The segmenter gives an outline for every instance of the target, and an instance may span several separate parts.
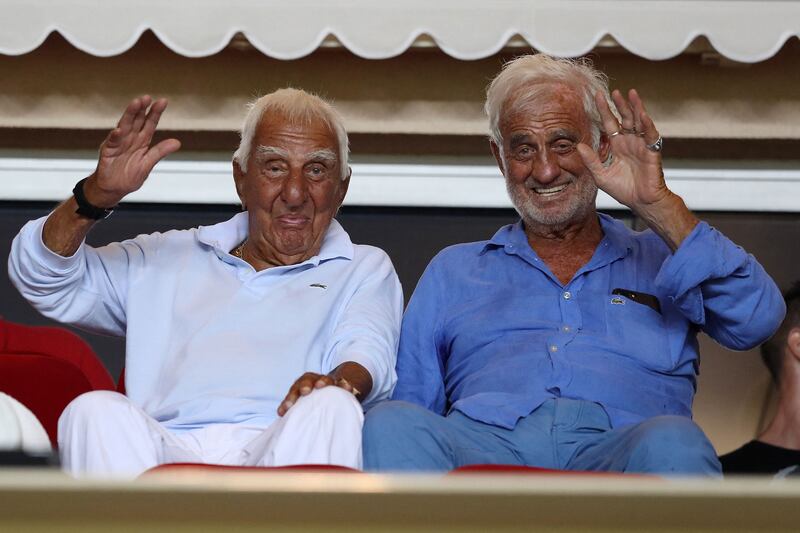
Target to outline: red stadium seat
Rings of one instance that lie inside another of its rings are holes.
[[[328,472],[361,472],[358,470],[343,466],[319,464],[308,464],[268,467],[235,466],[199,463],[167,463],[152,468],[143,473],[142,476],[153,474],[161,474],[165,472],[186,471],[207,471],[230,472]]]
[[[68,403],[82,393],[94,390],[114,390],[115,386],[112,378],[88,344],[72,332],[57,327],[29,326],[12,323],[0,318],[0,391],[5,392],[19,401],[35,414],[44,427],[53,446],[57,445],[57,424],[59,416]]]
[[[640,474],[625,474],[614,472],[579,471],[561,470],[519,465],[495,464],[476,464],[459,467],[453,470],[448,474],[471,474],[475,473],[496,474],[533,475],[586,476],[593,476],[616,477],[622,476],[651,477],[657,477]]]

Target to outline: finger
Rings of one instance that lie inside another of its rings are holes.
[[[294,404],[297,400],[299,396],[297,389],[293,386],[288,393],[279,406],[277,411],[279,416],[283,416]]]
[[[142,133],[149,143],[155,131],[160,120],[160,118],[167,106],[168,102],[166,99],[159,99],[153,103],[147,115],[142,131]]]
[[[150,148],[143,158],[143,162],[145,173],[149,174],[157,163],[169,155],[180,149],[181,145],[179,140],[172,138],[162,141]]]
[[[644,135],[644,138],[647,144],[651,144],[657,141],[660,136],[656,128],[654,123],[647,112],[643,102],[635,89],[631,89],[629,95],[632,106],[639,119],[640,124],[639,129]]]
[[[119,127],[117,127],[109,132],[109,133],[101,145],[101,150],[104,148],[114,149],[118,147],[121,143],[122,133]]]
[[[316,380],[312,377],[307,377],[303,376],[295,383],[295,387],[301,397],[310,394],[314,388],[314,384]]]
[[[584,143],[579,143],[577,146],[578,153],[587,169],[589,170],[599,187],[601,185],[601,181],[603,174],[604,167],[597,154],[591,147]]]
[[[135,117],[139,112],[141,108],[142,102],[140,98],[134,98],[128,105],[117,123],[117,128],[120,132],[123,135],[130,131],[131,131]]]
[[[620,129],[619,123],[613,114],[605,97],[599,90],[595,95],[595,103],[600,114],[604,131],[609,135],[619,131]]]
[[[614,90],[612,93],[612,99],[622,119],[621,124],[622,128],[626,130],[631,130],[635,127],[634,114],[630,104],[626,101],[618,90]]]
[[[314,388],[318,389],[323,387],[330,386],[334,384],[334,380],[329,376],[325,375],[318,378],[314,384]]]
[[[146,119],[148,108],[150,105],[152,99],[149,95],[145,95],[140,98],[141,102],[141,106],[140,108],[133,118],[133,122],[130,130],[137,134],[141,130],[144,123]]]

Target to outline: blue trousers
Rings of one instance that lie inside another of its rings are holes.
[[[713,447],[700,428],[689,418],[678,416],[658,416],[633,425],[612,429],[606,411],[597,403],[558,397],[547,401],[526,417],[522,418],[513,429],[507,429],[474,420],[457,411],[441,416],[417,405],[399,401],[383,402],[367,412],[363,433],[364,468],[368,471],[446,471],[469,464],[506,464],[570,470],[647,473],[666,475],[720,475],[720,466]]]

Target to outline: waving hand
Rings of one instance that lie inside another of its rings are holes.
[[[111,131],[101,145],[99,161],[95,171],[85,184],[85,193],[90,203],[99,207],[111,207],[120,202],[124,197],[140,188],[157,162],[180,148],[180,142],[175,139],[168,139],[151,146],[153,136],[161,116],[167,106],[167,99],[160,99],[153,102],[150,96],[143,96],[130,101],[115,129]]]

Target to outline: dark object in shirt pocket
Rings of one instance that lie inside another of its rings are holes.
[[[633,302],[641,304],[649,307],[661,315],[661,308],[660,303],[657,297],[653,295],[621,288],[615,288],[612,292],[613,295],[620,295]]]

